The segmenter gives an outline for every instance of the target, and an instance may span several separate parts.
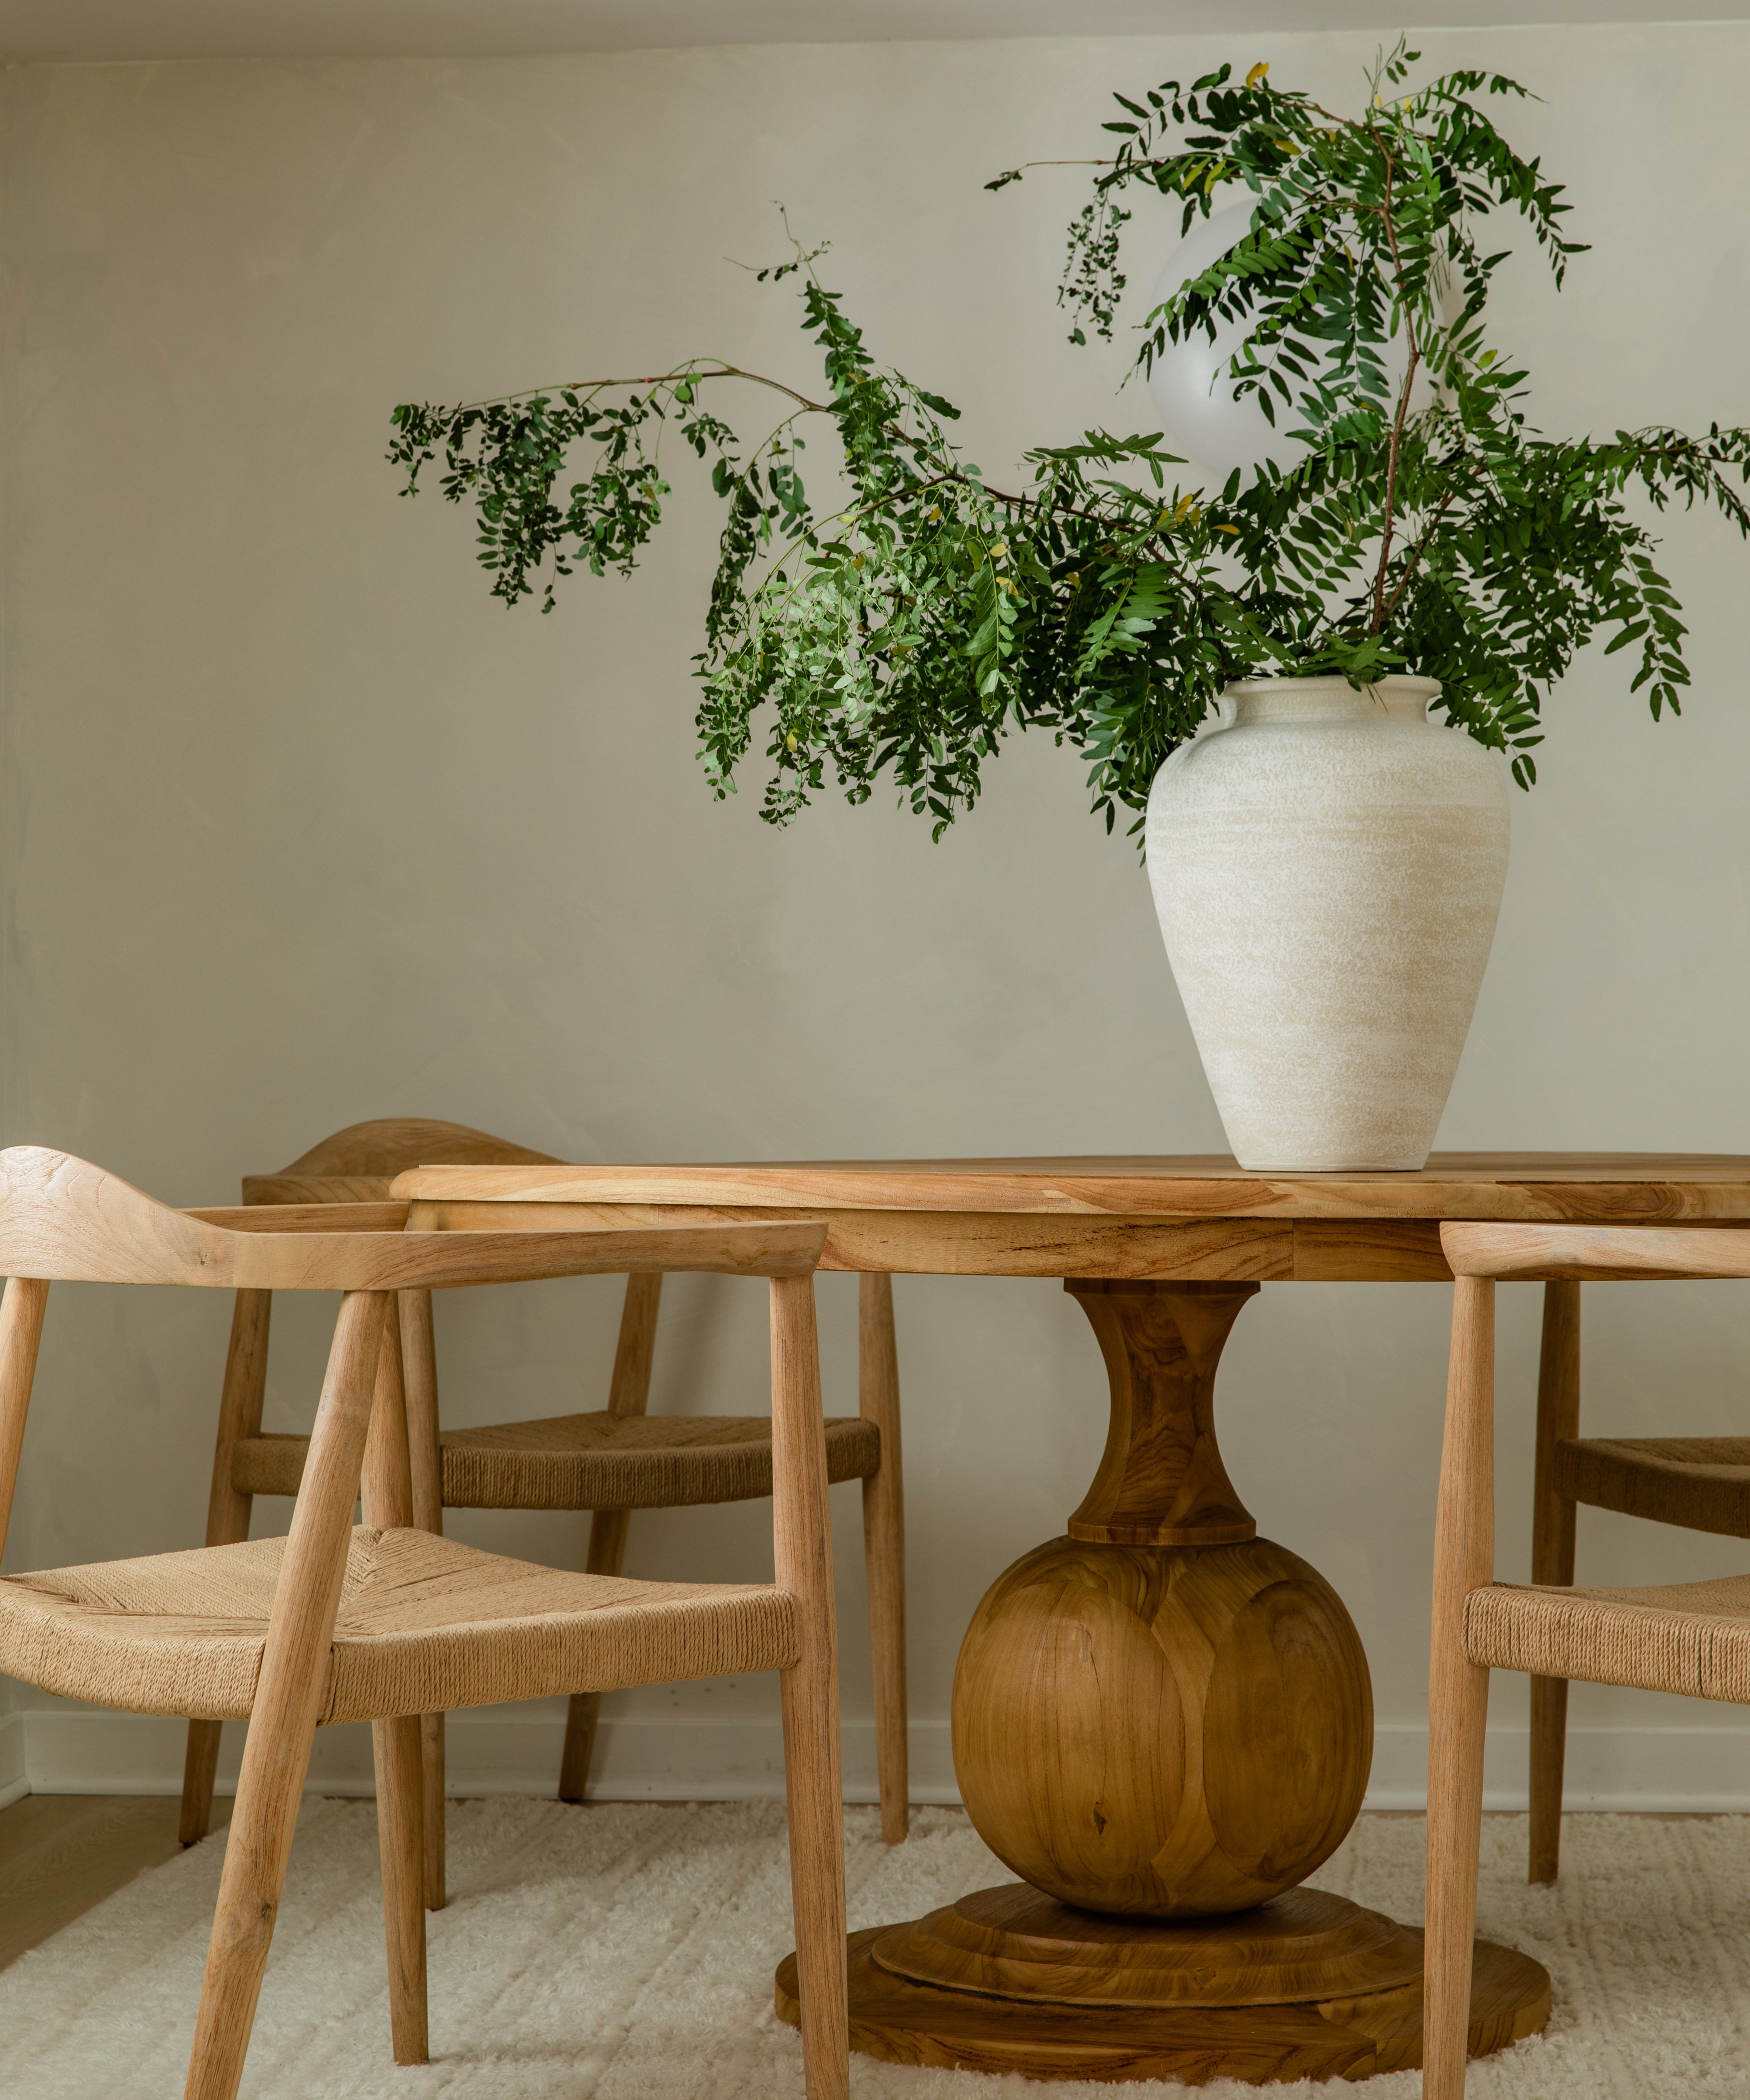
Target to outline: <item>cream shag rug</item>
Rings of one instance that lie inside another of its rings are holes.
[[[430,1921],[431,2066],[398,2071],[390,2061],[373,1811],[369,1803],[311,1802],[302,1816],[244,2085],[249,2100],[801,2100],[800,2043],[771,2012],[771,1972],[791,1943],[782,1812],[778,1803],[586,1807],[501,1798],[451,1805],[450,1908]],[[1683,1820],[1586,1815],[1568,1822],[1561,1885],[1548,1891],[1524,1885],[1524,1819],[1495,1816],[1486,1822],[1479,1918],[1484,1931],[1543,1961],[1554,1978],[1555,2012],[1547,2033],[1472,2070],[1474,2100],[1639,2100],[1650,2094],[1750,2100],[1750,1817]],[[181,2091],[224,1840],[222,1834],[135,1882],[0,1975],[0,2092],[12,2100],[173,2100]],[[850,1923],[854,1927],[904,1918],[1007,1876],[955,1810],[919,1810],[906,1847],[882,1847],[874,1810],[849,1811]],[[1367,1817],[1316,1882],[1408,1921],[1421,1913],[1423,1831],[1420,1818]],[[855,2100],[1104,2100],[1187,2092],[1166,2085],[1034,2084],[853,2059]],[[1396,2073],[1368,2082],[1370,2100],[1413,2100],[1419,2077]],[[1238,2100],[1258,2089],[1227,2083],[1197,2089],[1209,2100]],[[1264,2089],[1283,2097],[1351,2090],[1303,2084]]]

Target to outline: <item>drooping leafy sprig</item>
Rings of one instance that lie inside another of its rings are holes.
[[[1120,144],[1072,230],[1062,299],[1077,315],[1076,339],[1111,332],[1122,294],[1122,196],[1140,187],[1179,204],[1181,231],[1236,186],[1252,205],[1248,231],[1144,320],[1139,365],[1224,321],[1243,330],[1224,382],[1285,429],[1255,470],[1212,491],[1185,483],[1159,432],[1029,451],[1017,489],[996,490],[946,435],[952,404],[876,362],[804,253],[761,276],[795,276],[827,383],[820,399],[721,360],[697,360],[653,378],[584,383],[456,408],[403,404],[390,453],[412,489],[441,448],[444,496],[477,507],[480,558],[509,606],[582,566],[628,572],[662,516],[661,436],[676,423],[728,509],[699,654],[700,753],[717,795],[729,793],[763,718],[772,773],[761,814],[784,823],[833,775],[853,803],[886,774],[937,835],[978,797],[983,765],[1011,731],[1043,726],[1084,754],[1095,813],[1141,809],[1158,765],[1202,722],[1225,682],[1245,673],[1338,671],[1360,684],[1404,670],[1439,679],[1449,719],[1511,757],[1521,785],[1532,784],[1542,698],[1594,633],[1639,652],[1635,678],[1657,718],[1686,682],[1680,608],[1625,498],[1713,502],[1749,536],[1750,433],[1714,426],[1699,440],[1662,427],[1592,441],[1546,439],[1527,422],[1526,375],[1485,343],[1483,313],[1504,249],[1485,254],[1479,235],[1490,213],[1518,212],[1560,282],[1570,255],[1560,188],[1515,156],[1471,97],[1523,93],[1504,77],[1461,71],[1400,94],[1416,57],[1400,46],[1370,75],[1369,105],[1353,120],[1269,86],[1266,66],[1121,97]],[[782,397],[782,420],[751,450],[702,401],[706,389],[752,383]],[[844,461],[831,514],[810,503],[798,468],[809,417],[830,421]],[[588,474],[554,498],[566,461],[590,447]]]

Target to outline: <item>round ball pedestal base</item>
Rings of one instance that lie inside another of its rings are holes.
[[[877,2058],[1060,2080],[1279,2082],[1368,2076],[1422,2062],[1422,1934],[1341,1898],[1298,1885],[1334,1852],[1353,1823],[1366,1786],[1373,1736],[1370,1687],[1360,1639],[1334,1590],[1292,1552],[1263,1540],[1223,1467],[1214,1434],[1214,1383],[1223,1342],[1256,1282],[1173,1284],[1091,1279],[1067,1284],[1094,1326],[1109,1372],[1112,1420],[1101,1467],[1063,1537],[1022,1557],[986,1593],[963,1644],[952,1702],[955,1768],[969,1817],[985,1842],[1022,1881],[963,1899],[920,1921],[855,1934],[849,1941],[851,2047]],[[1474,1969],[1469,2048],[1483,2055],[1542,2028],[1550,2009],[1548,1974],[1523,1955],[1479,1942]],[[794,1959],[778,1970],[777,2010],[797,2020]]]
[[[1418,2068],[1422,2061],[1422,1934],[1323,1892],[1305,1890],[1229,1918],[1155,1925],[1082,1916],[1019,1883],[985,1891],[914,1924],[861,1931],[849,1937],[850,2040],[853,2051],[893,2062],[1056,2080],[1115,2082],[1162,2078],[1194,2085],[1225,2078],[1260,2085],[1307,2078],[1360,2080],[1383,2071]],[[1474,1968],[1469,2044],[1472,2056],[1488,2054],[1542,2028],[1550,2010],[1548,1973],[1522,1954],[1479,1940]],[[948,1951],[969,1924],[991,1951],[962,1957],[980,1983],[956,1988],[921,1982],[885,1965],[946,1933]],[[1365,1988],[1269,2000],[1270,1979],[1323,1963],[1325,1985],[1376,1975]],[[793,1955],[776,1972],[776,2011],[792,2026],[800,2018]],[[1294,1909],[1314,1901],[1323,1909],[1321,1931],[1307,1932]],[[1018,1988],[1014,1996],[991,1994],[989,1985],[1011,1964]],[[1188,1987],[1191,1996],[1143,2003],[1150,1976],[1160,1992]],[[993,1929],[993,1917],[1007,1910],[1012,1926]],[[1117,1992],[1077,2001],[1059,1992]]]

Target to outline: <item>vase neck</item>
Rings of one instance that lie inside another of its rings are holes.
[[[1239,680],[1226,687],[1219,702],[1220,726],[1226,728],[1262,723],[1299,723],[1362,720],[1426,722],[1427,705],[1440,691],[1437,681],[1418,677],[1391,677],[1369,687],[1358,689],[1341,677]]]

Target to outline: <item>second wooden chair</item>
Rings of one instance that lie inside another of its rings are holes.
[[[430,1292],[402,1293],[399,1320],[412,1465],[415,1525],[441,1534],[443,1507],[593,1511],[586,1572],[617,1577],[624,1564],[631,1511],[766,1498],[774,1490],[770,1417],[647,1415],[661,1278],[655,1273],[629,1275],[606,1409],[474,1429],[441,1429]],[[897,1357],[889,1277],[861,1277],[859,1416],[826,1419],[829,1480],[861,1479],[874,1678],[878,1774],[884,1839],[896,1843],[906,1837],[909,1793],[904,1615],[904,1520]],[[357,1223],[391,1226],[407,1207],[387,1202],[393,1177],[415,1165],[553,1165],[550,1156],[459,1124],[421,1118],[385,1118],[352,1125],[325,1139],[277,1173],[244,1177],[244,1204],[346,1204]],[[262,1431],[272,1294],[264,1290],[237,1291],[214,1452],[205,1543],[212,1546],[247,1539],[254,1495],[296,1495],[310,1439]],[[186,1846],[208,1831],[222,1732],[218,1721],[194,1721],[189,1729],[179,1833]],[[423,1723],[426,1901],[434,1909],[444,1904],[443,1716]],[[584,1692],[571,1699],[558,1791],[561,1800],[584,1799],[598,1718],[599,1695]]]
[[[1581,1284],[1565,1278],[1545,1283],[1534,1480],[1532,1581],[1537,1584],[1571,1585],[1575,1578],[1577,1507],[1584,1504],[1674,1527],[1750,1540],[1750,1437],[1583,1438],[1580,1436]],[[1558,1873],[1568,1686],[1564,1679],[1534,1675],[1531,1683],[1529,1881],[1553,1883]]]
[[[1493,1380],[1497,1280],[1549,1280],[1576,1290],[1582,1278],[1750,1278],[1750,1231],[1449,1223],[1441,1226],[1441,1244],[1457,1279],[1436,1530],[1431,1665],[1423,2088],[1425,2100],[1460,2100],[1465,2088],[1489,1673],[1501,1668],[1563,1683],[1576,1679],[1750,1705],[1750,1575],[1703,1582],[1638,1588],[1578,1588],[1538,1579],[1530,1586],[1494,1580]]]

